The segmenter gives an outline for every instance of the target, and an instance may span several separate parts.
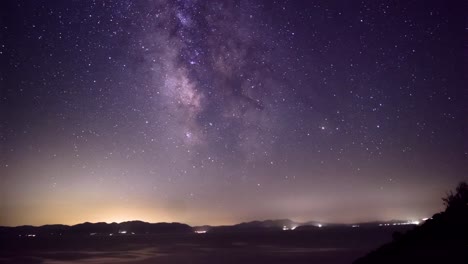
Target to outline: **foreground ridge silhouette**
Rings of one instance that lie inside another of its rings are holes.
[[[413,264],[418,263],[468,263],[468,184],[462,181],[457,187],[455,193],[449,192],[446,197],[442,199],[446,207],[445,211],[436,214],[421,225],[403,234],[396,232],[393,235],[393,241],[383,246],[363,257],[353,262],[355,264],[369,264],[377,263],[381,264],[390,263],[409,263]]]

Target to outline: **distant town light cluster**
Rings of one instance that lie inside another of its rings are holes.
[[[282,230],[285,231],[290,230],[294,230],[299,226],[293,226],[289,227],[287,226],[283,226]]]
[[[389,223],[379,224],[379,226],[391,226],[408,225],[418,225],[422,222],[415,220],[413,221],[404,222],[394,223]],[[424,219],[423,221],[425,221]]]
[[[135,235],[135,233],[134,232],[130,232],[123,230],[119,230],[118,232],[114,234],[115,233],[111,233],[107,234],[108,236],[121,235]],[[89,233],[90,236],[96,236],[107,235],[105,234],[95,232]]]
[[[36,234],[25,234],[27,235],[23,235],[26,237],[36,237]],[[21,233],[20,235],[17,236],[22,237]]]

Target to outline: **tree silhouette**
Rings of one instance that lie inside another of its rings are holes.
[[[443,198],[444,203],[446,206],[446,211],[457,210],[466,210],[468,206],[468,185],[466,182],[462,182],[457,186],[455,194],[451,190],[447,195],[447,197]]]
[[[404,234],[398,233],[394,234],[392,242],[387,244],[359,259],[354,262],[355,264],[386,263],[451,263],[455,264],[460,263],[468,264],[468,184],[465,182],[460,182],[456,188],[455,192],[449,192],[446,197],[442,199],[446,207],[445,211],[436,214],[422,224]]]

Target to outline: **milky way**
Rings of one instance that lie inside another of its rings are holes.
[[[462,4],[433,1],[392,2],[366,1],[345,3],[337,1],[248,1],[145,0],[141,1],[15,1],[3,7],[0,33],[2,134],[0,225],[61,223],[70,224],[85,221],[120,221],[136,219],[154,222],[177,221],[193,224],[223,224],[255,219],[278,218],[341,222],[393,219],[415,219],[429,216],[442,207],[441,197],[467,175],[466,91],[463,77],[464,17]]]

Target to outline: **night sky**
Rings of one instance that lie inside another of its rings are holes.
[[[443,208],[442,197],[468,175],[468,148],[466,82],[465,5],[460,1],[211,1],[182,0],[46,1],[2,1],[0,22],[1,148],[0,225],[43,224],[138,220],[153,222],[176,221],[191,224],[230,224],[248,220],[286,218],[302,221],[346,222],[399,219],[407,220],[429,217]]]

